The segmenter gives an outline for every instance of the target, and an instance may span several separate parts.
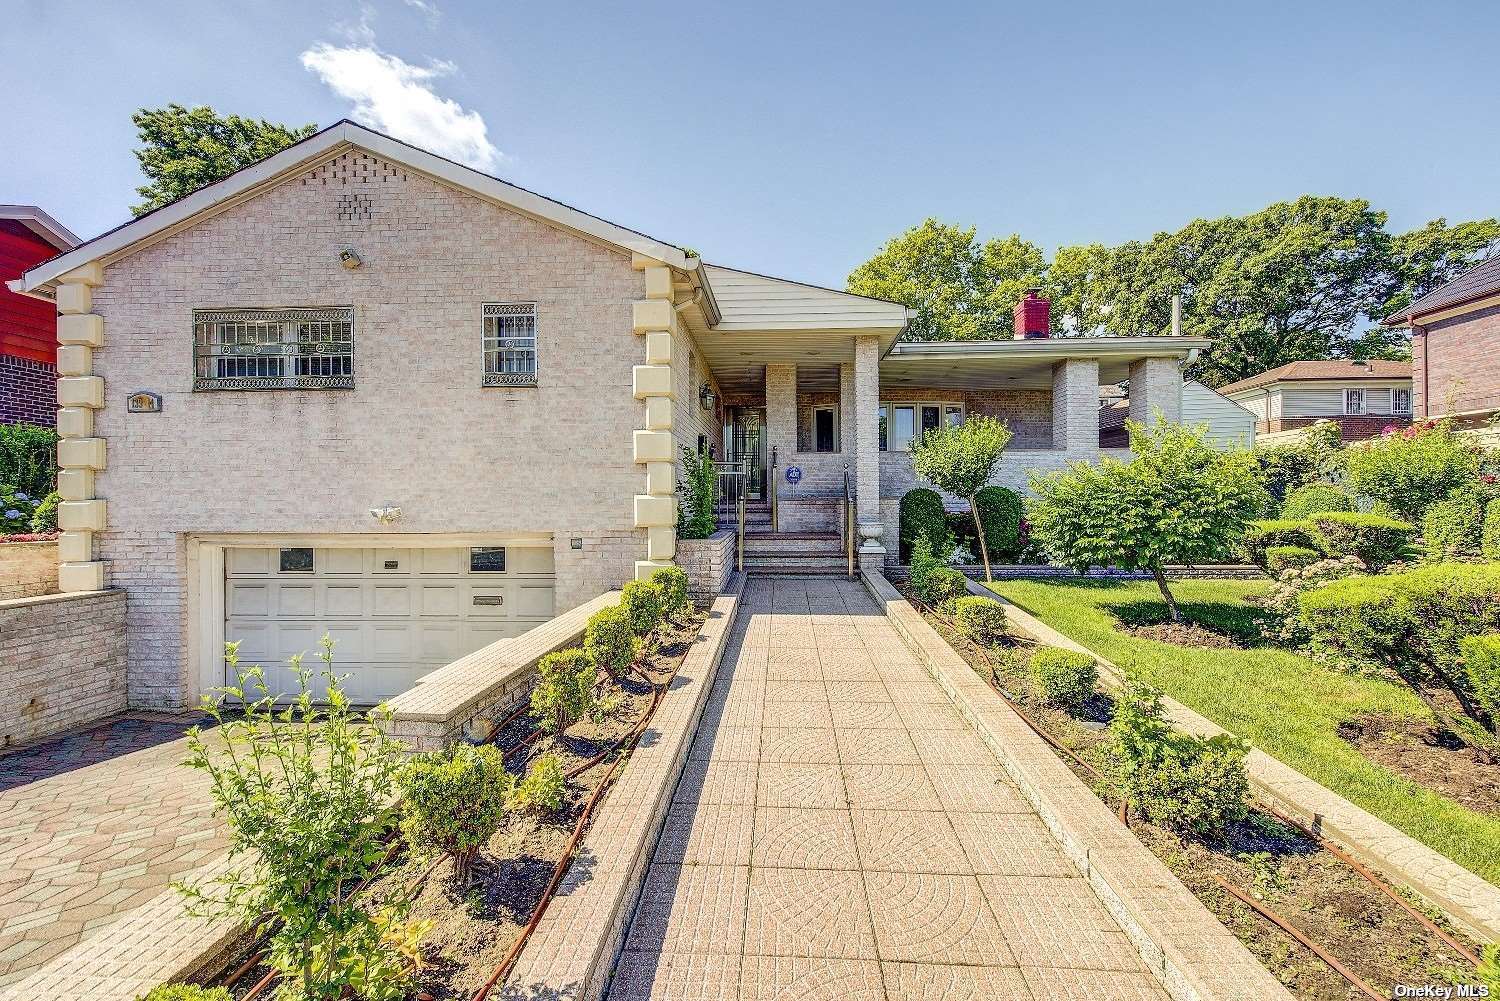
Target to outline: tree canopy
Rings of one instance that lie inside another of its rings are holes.
[[[273,154],[317,131],[314,123],[295,128],[262,120],[220,115],[208,106],[189,108],[174,103],[160,109],[141,108],[131,116],[141,144],[134,152],[149,183],[136,188],[143,201],[131,208],[134,215],[139,216],[177,200]]]
[[[913,470],[941,489],[969,500],[987,578],[990,579],[990,564],[986,533],[977,496],[993,476],[1000,458],[1013,437],[1005,422],[979,414],[957,425],[940,424],[925,431],[911,443]]]
[[[1363,200],[1308,195],[1243,216],[1195,220],[1181,229],[1113,247],[1097,244],[1060,247],[1048,263],[1037,246],[1017,236],[980,243],[974,231],[931,219],[895,238],[849,276],[848,290],[903,302],[920,312],[908,335],[915,339],[967,339],[1011,336],[1011,310],[1025,288],[1040,284],[1053,299],[1053,332],[1059,334],[1161,335],[1170,332],[1172,295],[1182,294],[1184,331],[1216,339],[1191,374],[1212,386],[1222,385],[1290,361],[1333,357],[1400,358],[1409,350],[1405,332],[1373,327],[1385,316],[1447,281],[1500,245],[1500,220],[1486,219],[1449,225],[1442,217],[1406,234],[1389,234],[1386,215]]]

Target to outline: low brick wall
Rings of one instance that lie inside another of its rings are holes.
[[[695,540],[678,539],[675,561],[688,577],[690,595],[695,599],[708,599],[722,592],[735,568],[735,533],[733,529],[722,529],[708,538]]]
[[[58,549],[56,541],[0,543],[0,600],[22,598],[58,593]]]
[[[0,601],[0,748],[14,747],[96,720],[126,709],[125,593],[121,589],[60,595],[49,595]]]

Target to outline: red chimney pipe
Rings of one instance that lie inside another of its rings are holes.
[[[1031,288],[1026,291],[1023,298],[1014,306],[1014,339],[1029,339],[1046,338],[1050,336],[1050,301],[1040,296],[1041,288]]]

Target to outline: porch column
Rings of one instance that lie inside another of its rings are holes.
[[[770,448],[776,448],[778,455],[778,479],[788,465],[793,464],[793,457],[797,450],[797,366],[793,364],[767,364],[765,378],[766,428],[768,446],[767,457],[767,476],[769,477]]]
[[[1052,448],[1070,453],[1097,454],[1099,445],[1099,367],[1097,359],[1067,359],[1053,366],[1052,409]]]
[[[59,592],[68,593],[100,590],[105,584],[105,563],[95,558],[95,538],[106,528],[106,501],[95,496],[95,475],[106,468],[106,440],[95,433],[95,413],[105,406],[104,378],[94,374],[94,350],[104,345],[104,317],[91,311],[93,289],[103,284],[102,267],[95,261],[63,276],[57,290],[57,394],[59,407],[57,423],[58,490],[62,500],[58,507],[59,545]]]
[[[1129,370],[1129,412],[1131,420],[1150,427],[1156,424],[1158,410],[1162,419],[1168,422],[1181,421],[1183,379],[1177,360],[1165,358],[1147,358],[1132,363]]]
[[[856,515],[861,539],[860,560],[862,565],[873,563],[877,568],[883,564],[885,551],[881,543],[882,531],[880,501],[880,460],[878,430],[880,345],[878,336],[864,335],[855,338],[854,382],[854,407],[856,414],[856,434],[853,444],[853,460],[851,467],[855,473]]]

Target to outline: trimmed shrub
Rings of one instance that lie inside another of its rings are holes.
[[[1030,677],[1039,695],[1046,703],[1071,712],[1077,712],[1085,706],[1094,692],[1098,677],[1096,661],[1091,656],[1076,651],[1054,647],[1042,647],[1033,653],[1029,662]]]
[[[508,801],[511,809],[539,814],[556,812],[562,805],[566,790],[566,780],[559,756],[549,753],[539,757],[534,761],[524,777],[516,786]]]
[[[56,489],[58,436],[53,428],[19,423],[15,424],[0,424],[0,483],[8,486],[13,490],[39,499]]]
[[[54,491],[45,496],[31,517],[31,532],[39,534],[51,533],[58,531],[58,505],[61,500],[59,492]]]
[[[0,484],[0,535],[22,534],[31,531],[34,514],[42,501],[42,497],[7,485]]]
[[[1273,576],[1278,576],[1289,569],[1306,567],[1323,559],[1322,554],[1316,550],[1302,546],[1285,545],[1268,547],[1265,551],[1265,567]]]
[[[540,727],[548,732],[561,733],[575,720],[596,715],[602,708],[597,695],[597,669],[593,661],[582,648],[570,648],[545,654],[538,663],[539,679],[530,696],[531,712],[538,717]]]
[[[984,597],[970,595],[956,598],[952,610],[957,630],[973,642],[983,646],[995,645],[1003,641],[1007,635],[1005,609],[1000,603]]]
[[[636,636],[643,637],[651,633],[662,622],[663,606],[663,593],[660,586],[650,581],[634,580],[626,583],[622,589],[620,606],[624,611]]]
[[[477,746],[458,744],[441,751],[419,757],[404,767],[397,775],[397,784],[402,794],[402,831],[411,847],[418,852],[438,851],[452,859],[456,882],[467,883],[474,858],[502,824],[508,799],[515,788],[515,779],[505,768],[503,753],[492,744]]]
[[[689,583],[686,573],[679,567],[672,566],[662,568],[653,572],[649,579],[661,589],[661,602],[663,615],[676,620],[686,613],[690,607],[689,596]]]
[[[227,989],[220,987],[209,988],[190,984],[165,984],[152,989],[148,994],[138,997],[136,1001],[233,1001],[232,996]]]
[[[1485,508],[1485,513],[1481,539],[1481,552],[1485,559],[1493,561],[1500,561],[1500,497],[1489,501]]]
[[[1500,633],[1464,637],[1460,642],[1460,652],[1466,676],[1475,699],[1494,724],[1500,725]]]
[[[1317,513],[1338,512],[1347,512],[1355,510],[1352,497],[1341,488],[1330,484],[1310,484],[1295,489],[1288,494],[1280,512],[1280,518],[1286,520],[1300,520]]]
[[[627,670],[639,654],[640,641],[632,629],[631,620],[623,605],[613,605],[599,610],[591,616],[586,624],[583,648],[593,664],[617,678]]]
[[[947,566],[942,566],[934,569],[929,578],[928,595],[927,602],[935,607],[945,607],[949,603],[967,595],[967,578],[962,572]]]
[[[1279,546],[1294,546],[1311,549],[1318,549],[1318,542],[1312,525],[1306,521],[1273,519],[1252,522],[1243,539],[1242,546],[1249,561],[1265,566],[1267,549]]]
[[[1383,568],[1404,555],[1415,532],[1414,525],[1375,514],[1335,512],[1315,514],[1307,520],[1313,525],[1317,547],[1330,556],[1354,555],[1372,569]]]
[[[906,493],[900,500],[899,507],[898,529],[900,553],[901,558],[911,559],[915,543],[920,538],[925,538],[929,545],[930,552],[944,559],[951,546],[950,535],[941,496],[935,491],[927,488],[917,488]]]
[[[1445,498],[1454,490],[1473,483],[1480,470],[1481,451],[1474,441],[1459,433],[1450,421],[1415,425],[1348,448],[1346,458],[1347,483],[1359,494],[1384,503],[1406,520],[1419,521],[1431,505]]]
[[[1013,562],[1020,550],[1020,529],[1022,517],[1022,500],[1015,491],[1003,487],[991,485],[983,488],[974,497],[978,506],[991,562]]]
[[[1475,552],[1480,545],[1481,511],[1477,495],[1460,491],[1430,506],[1423,518],[1423,539],[1428,559],[1438,561]]]

